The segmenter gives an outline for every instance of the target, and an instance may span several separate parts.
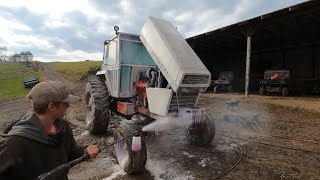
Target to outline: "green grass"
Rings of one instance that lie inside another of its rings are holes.
[[[33,76],[40,77],[41,73],[42,72],[35,72],[33,68],[31,67],[27,67],[23,64],[15,63],[4,62],[0,62],[0,99],[7,98],[19,97],[26,96],[30,89],[25,89],[23,84],[23,80],[27,77]]]
[[[33,74],[14,77],[3,79],[0,80],[0,98],[9,98],[26,96],[30,90],[31,89],[25,89],[23,84],[23,80],[27,77],[34,76],[38,77],[39,73],[35,73]]]
[[[0,79],[4,78],[9,77],[25,74],[30,72],[34,72],[33,68],[31,67],[26,67],[25,65],[17,63],[1,62],[0,63]]]
[[[31,67],[27,67],[21,64],[15,63],[6,63],[0,62],[0,98],[9,98],[26,96],[31,89],[25,89],[23,85],[23,81],[26,77],[35,76],[41,80],[42,72],[34,72]],[[66,78],[72,80],[78,80],[84,75],[91,69],[96,67],[100,67],[102,62],[100,61],[86,61],[84,62],[64,62],[48,63],[49,66]],[[33,73],[25,75],[17,75],[15,72],[19,71],[23,73],[28,72],[28,73],[33,72]],[[8,73],[5,76],[4,73]]]
[[[49,66],[54,70],[57,72],[62,74],[65,78],[73,80],[76,79],[78,80],[84,75],[91,69],[93,69],[97,67],[100,67],[102,63],[101,61],[85,61],[81,62],[61,62],[49,63]]]

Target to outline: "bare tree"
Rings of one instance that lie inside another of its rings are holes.
[[[0,46],[0,60],[5,60],[5,59],[7,52],[7,47],[5,46]]]

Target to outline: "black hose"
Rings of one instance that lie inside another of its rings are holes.
[[[228,137],[232,139],[237,146],[238,147],[240,156],[237,162],[231,167],[227,170],[221,174],[213,178],[214,179],[218,179],[222,177],[223,176],[224,176],[230,172],[239,164],[242,159],[243,155],[243,152],[241,147],[239,143],[238,144],[232,136],[223,135],[226,137]],[[218,135],[220,134],[215,134]]]
[[[294,148],[283,146],[277,145],[266,143],[265,143],[258,141],[248,138],[233,138],[235,139],[245,141],[247,141],[259,144],[275,147],[286,149],[298,151],[309,153],[319,154],[319,152],[317,152],[309,150]],[[221,134],[216,134],[224,137],[229,137],[229,136]]]
[[[269,136],[282,139],[286,139],[295,141],[308,142],[306,143],[318,144],[319,146],[320,142],[318,142],[310,140],[300,139],[296,138],[292,138],[284,136],[274,135],[267,133],[263,130],[262,129],[259,125],[255,119],[256,118],[252,118],[251,121],[251,123],[253,127],[256,131],[259,131],[255,129],[254,124],[256,125],[260,132],[267,136]]]
[[[282,146],[271,144],[261,142],[252,140],[251,139],[243,138],[245,139],[239,138],[235,138],[231,136],[227,135],[224,135],[222,134],[217,133],[215,134],[224,137],[228,137],[232,139],[237,145],[239,149],[240,153],[240,157],[236,163],[229,169],[221,174],[213,178],[213,179],[217,179],[220,178],[225,175],[232,171],[240,162],[243,156],[243,152],[241,146],[234,140],[236,139],[244,141],[249,141],[260,144],[269,146],[281,148],[286,149],[298,151],[304,152],[313,157],[318,161],[320,161],[320,159],[316,156],[313,154],[319,154],[318,152],[314,152],[314,151],[307,150],[295,148],[293,148]]]

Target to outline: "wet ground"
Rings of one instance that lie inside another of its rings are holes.
[[[216,94],[206,93],[201,95],[199,104],[205,107],[210,116],[215,119],[216,129],[216,136],[212,143],[205,147],[195,147],[187,143],[183,127],[155,136],[147,138],[148,159],[145,170],[142,174],[128,176],[117,163],[114,153],[113,147],[102,151],[96,159],[84,162],[72,168],[69,174],[70,180],[103,179],[211,179],[219,178],[224,179],[320,179],[320,111],[319,97],[285,97],[259,96],[253,95],[246,99],[242,99],[243,95],[231,94]],[[83,103],[79,103],[70,107],[66,117],[71,123],[78,143],[84,145],[92,144],[105,145],[112,141],[111,134],[101,137],[94,137],[85,132],[84,109]],[[0,126],[1,130],[11,121],[17,118],[30,108],[29,102],[23,98],[11,100],[0,100]],[[71,82],[62,78],[48,67],[44,67],[46,71],[47,79],[58,79],[63,81],[78,95],[83,94],[84,82]],[[237,106],[230,107],[225,103],[234,100],[240,101]],[[112,122],[119,121],[116,117]]]

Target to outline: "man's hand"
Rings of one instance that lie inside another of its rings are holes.
[[[85,153],[87,153],[88,154],[90,158],[95,158],[99,153],[99,149],[97,145],[90,145],[85,149]]]

